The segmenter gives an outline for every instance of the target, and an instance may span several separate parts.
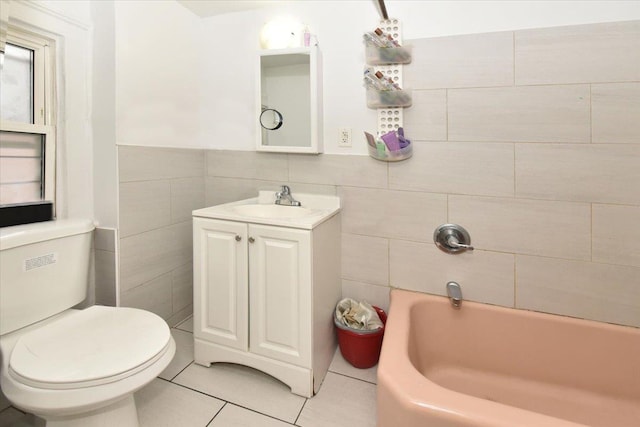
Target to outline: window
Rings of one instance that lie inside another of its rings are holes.
[[[54,217],[55,197],[55,126],[53,110],[54,91],[53,66],[53,45],[50,40],[28,33],[10,28],[8,34],[0,70],[0,226],[4,226],[49,220]]]

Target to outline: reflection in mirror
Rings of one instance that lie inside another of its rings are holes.
[[[282,114],[278,111],[274,109],[264,107],[260,116],[260,124],[263,129],[270,130],[277,130],[282,126],[283,122],[283,118]]]
[[[258,120],[260,124],[257,149],[263,151],[318,153],[319,100],[317,47],[265,50],[260,52],[259,61]]]
[[[309,55],[301,54],[290,54],[288,55],[280,55],[262,56],[262,71],[261,75],[262,85],[262,104],[267,105],[273,110],[277,110],[283,116],[287,117],[287,122],[279,128],[277,133],[263,131],[263,144],[274,146],[310,146],[310,123],[309,98],[310,94],[309,81]]]

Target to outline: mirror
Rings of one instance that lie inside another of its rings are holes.
[[[316,45],[311,47],[271,50],[262,50],[259,55],[258,109],[257,116],[258,131],[257,151],[264,151],[298,153],[318,153],[322,151],[320,134],[321,124],[320,116],[321,112],[318,49]]]
[[[277,130],[282,126],[283,122],[283,118],[282,114],[278,111],[274,109],[264,108],[261,113],[259,119],[261,127],[266,130]]]

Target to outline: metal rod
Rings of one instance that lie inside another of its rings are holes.
[[[384,0],[378,0],[378,3],[380,7],[383,19],[387,20],[388,18],[388,16]]]

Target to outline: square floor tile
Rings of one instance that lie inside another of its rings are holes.
[[[182,330],[172,329],[171,332],[176,344],[176,352],[171,362],[159,376],[159,377],[167,380],[171,380],[185,368],[194,361],[194,347],[193,334]]]
[[[291,423],[295,421],[306,399],[291,393],[290,388],[281,382],[270,376],[254,369],[238,365],[223,363],[216,363],[207,368],[196,364],[192,364],[179,374],[173,381],[174,382],[244,407],[282,420]]]
[[[372,383],[377,384],[377,365],[367,369],[360,369],[353,366],[347,361],[344,358],[341,353],[339,348],[337,348],[330,366],[329,371],[365,381]]]
[[[206,426],[225,404],[221,401],[206,395],[160,379],[156,379],[134,394],[138,412],[140,427],[197,427]]]
[[[326,376],[319,393],[307,401],[295,425],[303,427],[339,427],[343,426],[356,427],[376,427],[376,385],[330,372]]]
[[[227,403],[221,411],[207,427],[289,427],[292,425],[276,419]]]
[[[192,334],[194,329],[193,324],[193,316],[190,316],[179,324],[174,327],[177,329],[179,329],[186,332],[191,332]]]

